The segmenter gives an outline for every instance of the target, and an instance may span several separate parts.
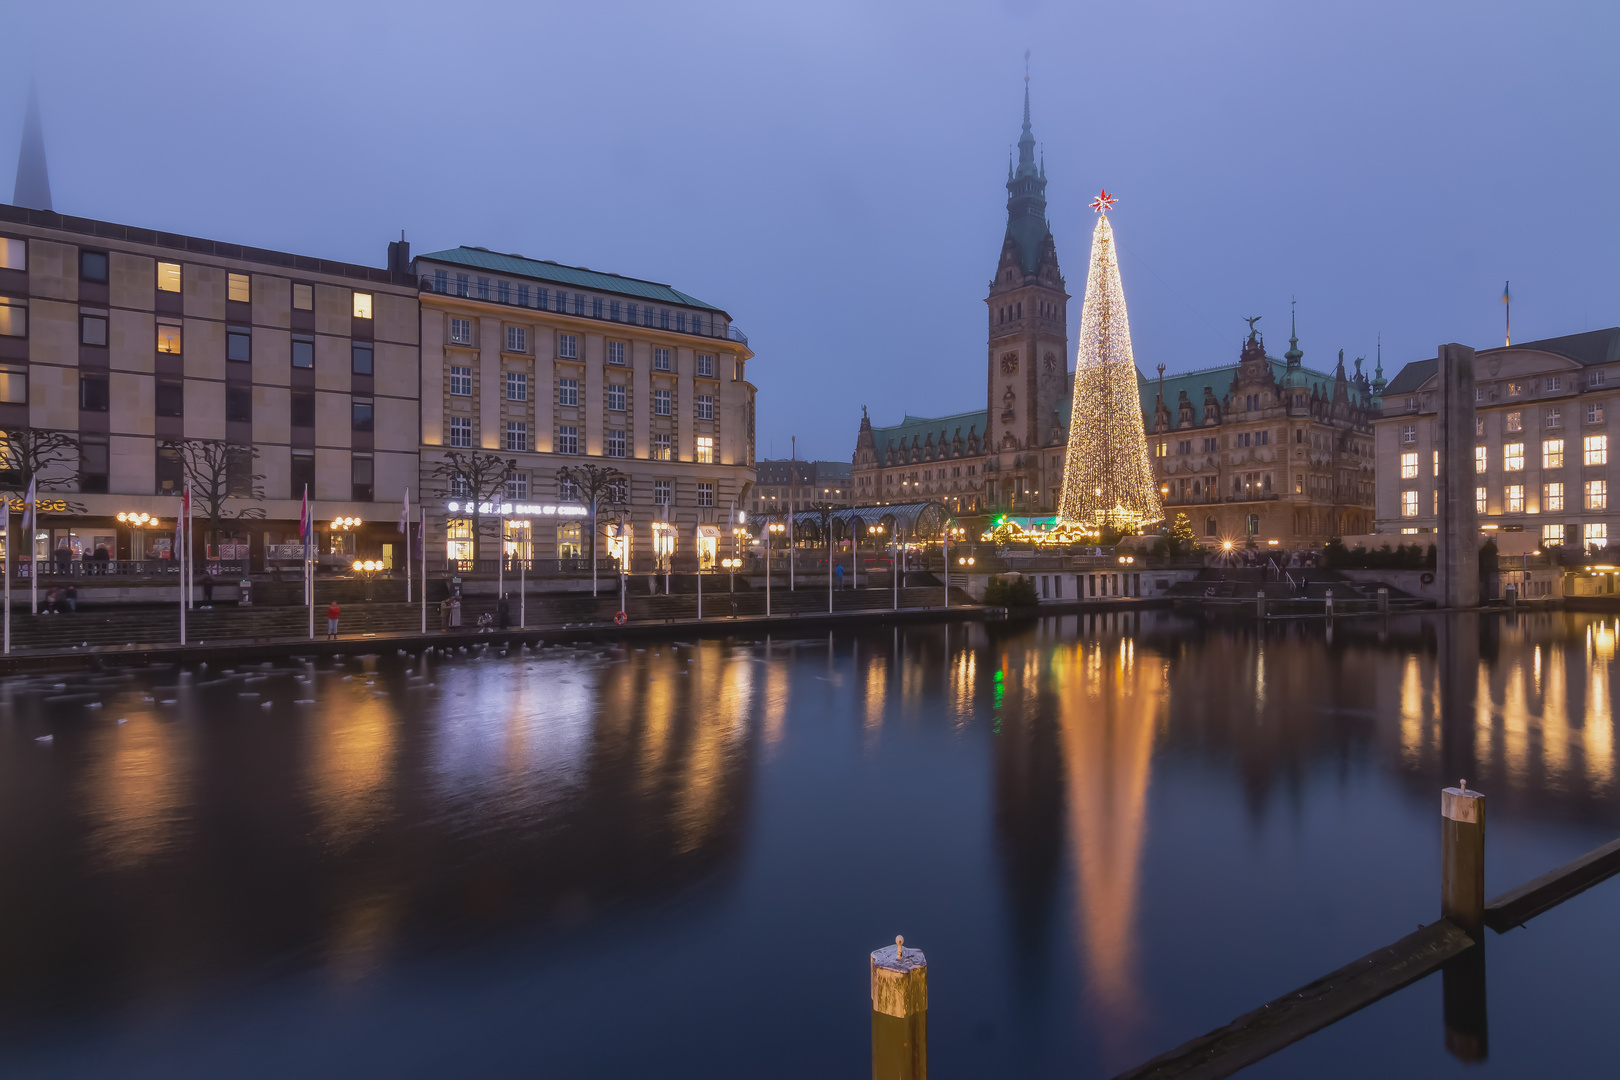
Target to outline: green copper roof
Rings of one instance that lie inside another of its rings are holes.
[[[938,446],[942,437],[948,442],[956,436],[958,428],[965,442],[971,430],[982,442],[985,436],[988,411],[979,410],[935,418],[918,417],[907,414],[900,424],[884,427],[872,426],[874,446],[880,457],[892,444],[897,451],[901,446],[910,446],[914,436],[920,445],[925,444],[930,434],[934,436],[934,444]]]
[[[492,252],[483,248],[462,246],[457,248],[420,255],[419,259],[451,263],[515,277],[522,277],[671,304],[726,312],[665,284],[582,268],[563,265],[550,260],[536,260],[517,255]]]
[[[1203,424],[1204,388],[1208,385],[1218,402],[1225,397],[1238,367],[1237,362],[1178,374],[1165,374],[1162,393],[1174,427],[1179,415],[1179,392],[1185,390],[1191,403],[1194,427]],[[1318,395],[1331,397],[1336,379],[1330,374],[1301,366],[1292,368],[1294,382],[1286,384],[1303,386],[1306,390],[1315,389]],[[1158,378],[1145,375],[1138,369],[1139,388],[1146,432],[1152,432],[1160,386]],[[1285,385],[1285,378],[1291,373],[1285,361],[1267,355],[1266,360],[1280,385]],[[1359,392],[1352,381],[1347,386],[1354,402]]]

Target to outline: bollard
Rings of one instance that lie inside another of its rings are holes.
[[[1465,779],[1457,788],[1445,788],[1442,793],[1442,881],[1441,914],[1479,941],[1484,925],[1484,858],[1485,798],[1480,792],[1467,790]]]
[[[1267,603],[1265,591],[1262,589],[1257,591],[1256,600],[1256,618],[1263,621],[1267,616]]]
[[[897,935],[894,946],[886,946],[871,953],[871,982],[872,1080],[927,1080],[927,961],[922,951],[904,948],[904,938]]]
[[[1330,617],[1333,615],[1333,593],[1331,588],[1325,589],[1325,614]]]
[[[1380,587],[1377,591],[1378,612],[1387,614],[1389,610],[1389,592],[1387,587]]]

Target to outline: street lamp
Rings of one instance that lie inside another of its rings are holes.
[[[384,569],[384,564],[378,560],[355,560],[352,565],[353,571],[363,577],[367,584],[366,595],[366,601],[372,601],[371,583],[376,573]]]
[[[742,559],[734,557],[720,559],[720,565],[730,572],[730,592],[734,593],[735,574],[736,570],[742,565]]]
[[[771,615],[771,556],[772,540],[775,535],[786,531],[786,525],[779,521],[773,521],[766,526],[766,551],[765,570],[766,582],[767,616]]]
[[[965,557],[959,557],[958,562],[960,566],[973,566],[976,560],[970,556]]]
[[[116,520],[128,526],[132,532],[132,538],[130,554],[133,560],[144,560],[146,556],[143,530],[160,528],[160,521],[156,516],[143,512],[121,512],[116,515]],[[116,551],[112,555],[116,559]]]

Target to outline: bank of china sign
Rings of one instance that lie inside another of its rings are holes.
[[[505,516],[536,517],[585,517],[589,515],[588,508],[580,505],[529,504],[517,503],[499,503],[485,502],[476,504],[472,503],[448,502],[447,507],[448,513],[477,513],[483,515],[499,514]]]

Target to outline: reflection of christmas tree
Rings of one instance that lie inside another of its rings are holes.
[[[1127,314],[1111,227],[1105,212],[1100,213],[1095,229],[1079,335],[1071,420],[1060,512],[1062,521],[1128,529],[1162,519],[1162,511],[1149,460]],[[1095,210],[1107,211],[1114,200],[1104,192],[1092,205]]]

